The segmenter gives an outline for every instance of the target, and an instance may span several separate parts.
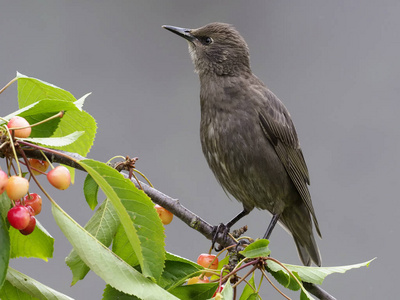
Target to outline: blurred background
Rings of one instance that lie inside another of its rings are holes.
[[[199,84],[183,39],[161,28],[163,24],[194,28],[216,21],[234,24],[249,44],[253,71],[287,106],[295,123],[311,177],[311,193],[323,236],[318,242],[325,267],[358,263],[377,257],[370,267],[327,277],[322,287],[339,299],[392,299],[397,290],[389,278],[397,277],[398,236],[400,209],[398,190],[399,182],[399,124],[398,120],[400,85],[400,1],[390,1],[225,1],[157,0],[135,1],[0,1],[0,86],[4,86],[18,72],[52,83],[69,91],[78,98],[88,92],[93,92],[83,107],[98,121],[98,133],[89,157],[103,162],[115,155],[139,156],[137,168],[146,174],[158,190],[180,200],[182,204],[212,224],[228,221],[242,209],[240,203],[228,199],[210,171],[202,154],[199,138]],[[104,283],[91,272],[86,279],[70,287],[72,276],[64,261],[71,248],[52,217],[49,202],[44,202],[43,210],[38,219],[55,238],[54,258],[47,263],[36,259],[19,259],[11,261],[11,266],[76,299],[101,299]],[[166,229],[166,250],[196,261],[200,253],[209,251],[210,242],[176,218]],[[48,188],[56,200],[71,216],[84,225],[92,214],[82,195],[82,184],[85,174],[77,172],[76,184],[63,193]],[[271,239],[272,256],[284,262],[300,264],[292,238],[279,227],[274,230]],[[265,211],[254,211],[237,225],[249,225],[249,236],[262,237],[271,216]],[[17,84],[0,95],[0,115],[4,116],[17,109]],[[261,291],[264,299],[283,299],[265,281]],[[298,293],[287,293],[294,298],[298,298]]]

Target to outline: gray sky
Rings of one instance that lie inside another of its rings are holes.
[[[85,109],[95,117],[99,127],[94,146],[88,157],[104,161],[115,155],[139,156],[137,167],[148,176],[157,189],[179,200],[187,207],[213,224],[227,221],[241,210],[241,204],[228,199],[214,178],[202,155],[199,139],[199,83],[190,60],[185,41],[160,27],[164,24],[195,28],[216,20],[234,24],[249,44],[253,71],[287,106],[295,123],[311,177],[311,193],[323,236],[319,243],[324,267],[357,263],[379,257],[370,267],[328,277],[322,286],[339,299],[390,299],[397,290],[388,279],[397,275],[394,262],[398,255],[399,244],[395,234],[399,227],[400,206],[398,198],[399,172],[399,131],[397,117],[399,111],[400,45],[400,1],[168,1],[0,1],[0,86],[4,85],[15,76],[16,71],[49,82],[66,89],[78,98],[89,91],[94,93],[86,100]],[[100,299],[104,283],[91,273],[85,281],[69,287],[72,276],[64,261],[71,248],[52,218],[49,203],[45,202],[39,220],[56,239],[54,258],[47,263],[32,259],[21,259],[11,262],[12,266],[46,284],[77,299]],[[211,243],[176,219],[167,228],[167,250],[193,260],[201,253],[207,251]],[[91,213],[82,196],[83,174],[78,174],[76,184],[64,193],[50,190],[57,202],[81,224],[85,224]],[[272,256],[288,263],[300,264],[293,240],[280,227],[271,236]],[[261,237],[271,217],[267,211],[254,211],[238,225],[249,225],[249,236]],[[1,95],[0,115],[6,115],[16,108],[16,84]],[[265,282],[261,293],[268,299],[283,299]]]

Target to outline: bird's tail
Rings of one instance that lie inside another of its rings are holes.
[[[314,238],[311,218],[310,214],[305,205],[302,202],[300,205],[296,206],[287,207],[284,211],[280,217],[280,222],[289,230],[293,237],[298,250],[299,255],[302,262],[305,266],[310,266],[312,260],[317,266],[321,266],[321,259],[319,250]]]

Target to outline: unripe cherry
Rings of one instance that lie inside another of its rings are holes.
[[[47,177],[47,178],[51,185],[58,189],[63,190],[67,189],[70,185],[71,181],[71,178],[69,170],[67,168],[63,166],[58,166],[48,172]]]
[[[30,125],[26,119],[22,117],[18,116],[15,116],[11,118],[7,125],[7,126],[9,129],[21,127],[25,127]],[[26,128],[14,130],[14,136],[20,138],[28,138],[31,133],[31,127],[28,127]]]
[[[15,200],[19,199],[25,195],[26,195],[29,189],[29,181],[23,177],[17,176],[14,175],[9,178],[7,183],[6,190],[7,194],[10,199]]]
[[[155,205],[155,208],[163,224],[166,225],[170,224],[173,218],[173,214],[171,212],[159,205]]]
[[[205,268],[216,270],[218,267],[218,258],[214,255],[206,253],[204,253],[200,255],[197,260],[197,263]],[[210,276],[214,274],[210,272],[206,272],[205,275],[206,276]]]

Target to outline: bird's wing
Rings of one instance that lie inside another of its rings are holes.
[[[306,206],[311,214],[316,228],[317,233],[321,236],[318,223],[316,218],[309,191],[307,186],[310,183],[308,170],[300,146],[295,128],[288,111],[279,99],[270,91],[266,87],[258,85],[254,87],[258,94],[262,93],[263,104],[258,112],[259,116],[260,125],[265,135],[274,147],[277,154],[293,182]]]

